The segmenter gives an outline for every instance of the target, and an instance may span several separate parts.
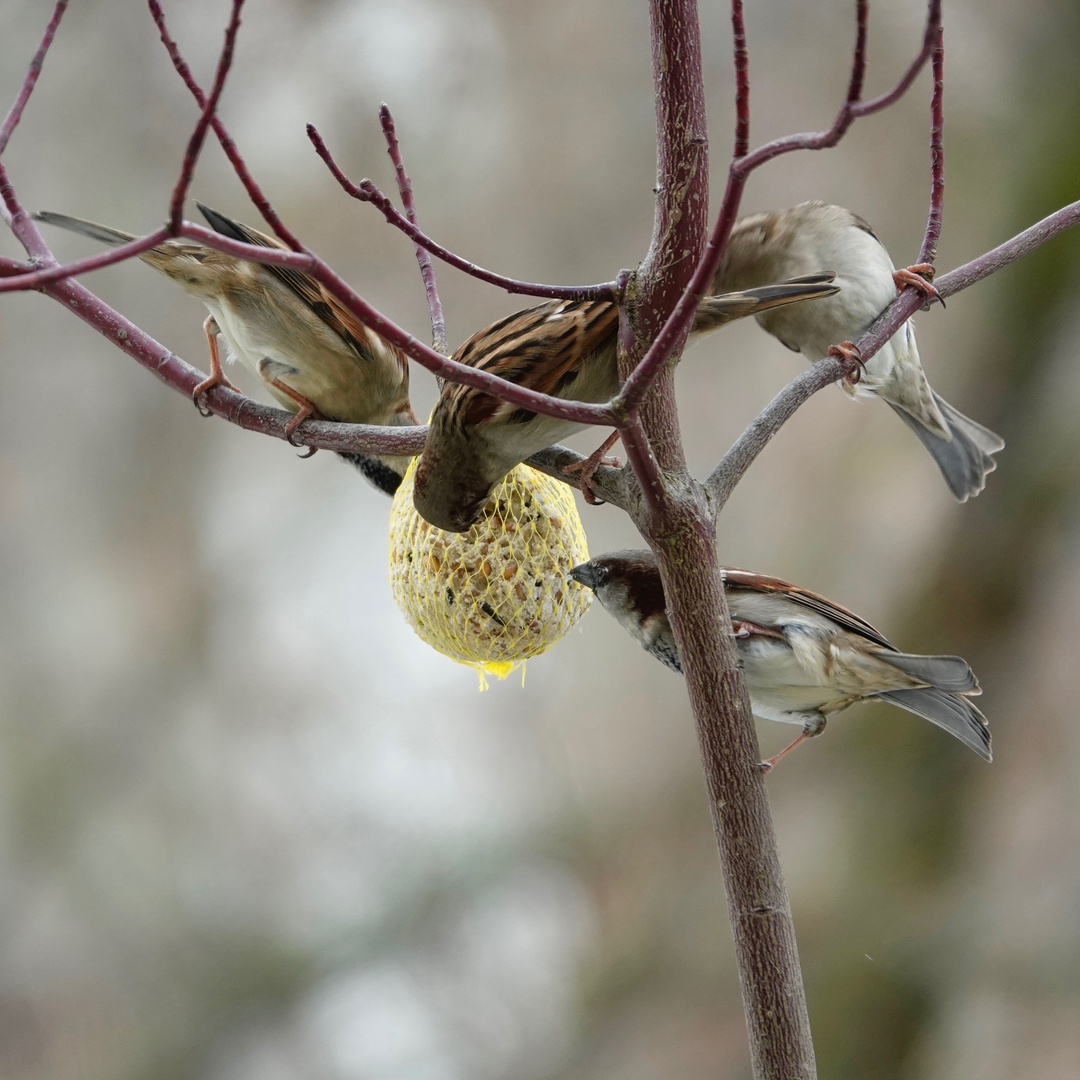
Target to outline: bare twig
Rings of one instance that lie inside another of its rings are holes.
[[[733,158],[737,159],[747,155],[749,148],[750,120],[750,96],[749,63],[744,14],[743,0],[731,0],[731,16],[733,35],[733,53],[736,88],[736,119]]]
[[[90,256],[65,264],[56,264],[45,268],[28,270],[16,277],[0,283],[0,292],[33,290],[63,279],[83,274],[118,263],[139,255],[169,238],[169,230],[163,227],[155,232],[116,247],[95,256]]]
[[[844,361],[834,357],[827,357],[793,379],[747,428],[706,480],[706,489],[713,501],[714,511],[718,513],[743,475],[771,439],[796,410],[817,391],[844,375]],[[998,247],[935,279],[935,286],[942,298],[954,295],[1026,255],[1057,235],[1080,224],[1080,204],[1080,200],[1050,215]],[[864,360],[870,359],[923,304],[925,298],[918,291],[905,289],[855,344]]]
[[[27,74],[12,106],[0,127],[0,155],[2,155],[11,135],[17,126],[42,69],[43,63],[67,6],[68,0],[58,0],[38,48],[30,63]]]
[[[741,434],[706,480],[705,487],[712,501],[714,515],[720,512],[735,487],[753,462],[784,424],[812,395],[841,378],[847,369],[847,362],[835,356],[827,356],[791,380]]]
[[[434,268],[429,253],[421,244],[415,244],[415,253],[425,288],[429,309],[432,331],[432,347],[439,353],[446,354],[448,350],[444,313],[438,292]],[[393,118],[388,106],[383,102],[379,111],[381,126],[388,145],[388,153],[394,166],[399,192],[408,220],[414,227],[418,227],[411,183],[404,166]]]
[[[175,234],[183,219],[183,206],[205,138],[222,92],[232,61],[236,38],[240,23],[240,13],[245,0],[232,0],[232,11],[210,93],[206,99],[200,116],[185,152],[179,177],[171,199],[168,219],[170,231]]]
[[[471,276],[503,289],[509,293],[570,300],[618,300],[617,283],[610,282],[586,286],[556,286],[525,282],[493,273],[455,254],[433,240],[397,211],[390,200],[369,179],[364,179],[358,184],[351,182],[336,162],[315,126],[308,124],[307,133],[316,151],[344,191],[359,201],[370,203],[383,213],[388,222],[396,227],[416,243],[443,261]]]
[[[944,85],[943,74],[944,55],[943,40],[943,28],[938,27],[932,55],[933,90],[931,103],[930,148],[931,172],[931,192],[928,219],[918,262],[933,265],[937,254],[936,248],[941,233],[944,197],[943,104]]]
[[[454,361],[436,352],[388,319],[362,298],[324,262],[312,253],[287,251],[242,243],[195,224],[184,221],[174,233],[240,258],[271,265],[286,266],[300,271],[321,282],[365,324],[443,380],[466,384],[525,409],[581,424],[617,426],[616,416],[607,405],[565,400],[531,390],[494,375]],[[71,276],[72,272],[89,263],[95,268],[121,261],[152,245],[150,241],[164,239],[164,231],[117,249],[62,267],[56,265],[0,281],[0,291],[29,291]],[[20,211],[14,193],[0,168],[0,196],[11,199]],[[23,212],[27,224],[33,228],[33,223]]]
[[[768,143],[743,157],[734,159],[729,169],[728,181],[721,209],[701,260],[682,297],[647,353],[627,379],[616,401],[631,412],[643,401],[652,382],[681,342],[699,301],[715,278],[732,227],[736,218],[747,179],[752,171],[781,154],[803,149],[825,149],[836,145],[856,118],[878,111],[898,98],[909,85],[930,56],[940,22],[940,0],[929,0],[927,28],[922,49],[896,89],[873,102],[859,103],[865,69],[866,23],[866,1],[858,0],[856,44],[847,94],[831,128],[824,132],[793,135]],[[742,116],[736,120],[737,133],[742,129]],[[737,31],[740,24],[733,19]]]
[[[251,174],[235,143],[218,117],[214,115],[211,119],[211,125],[225,154],[252,201],[275,234],[289,247],[297,251],[303,250],[303,246],[285,225]],[[190,70],[168,28],[159,0],[148,0],[149,8],[156,24],[163,44],[177,72],[194,97],[200,109],[205,109],[206,97]]]
[[[818,362],[790,382],[751,423],[706,480],[705,489],[713,504],[713,514],[718,514],[751,464],[788,419],[814,394],[846,373],[846,362],[831,356]],[[920,263],[933,264],[941,229],[944,194],[943,133],[943,30],[937,25],[930,40],[933,77],[931,105],[931,185],[930,208],[919,259]],[[880,318],[856,346],[864,362],[872,357],[892,335],[879,332]],[[911,286],[907,286],[882,317],[892,323],[890,315],[902,299],[916,301],[911,306],[912,312],[923,303],[923,295]],[[855,51],[865,48],[865,9],[860,0],[860,44]],[[858,95],[861,78],[856,79],[857,60],[848,93]],[[906,321],[906,316],[897,320],[894,330]]]

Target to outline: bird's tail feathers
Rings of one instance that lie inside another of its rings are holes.
[[[960,413],[937,393],[933,392],[934,399],[953,437],[947,440],[927,429],[917,418],[893,403],[889,403],[903,420],[915,433],[934,458],[950,489],[959,501],[965,501],[983,491],[987,475],[998,467],[993,455],[1005,447],[1004,441],[994,432]]]
[[[972,749],[988,762],[992,760],[991,737],[987,720],[979,710],[965,697],[947,693],[932,687],[886,691],[876,695],[879,699],[887,701],[924,718],[945,730]]]
[[[691,332],[698,333],[710,331],[737,319],[756,314],[774,307],[816,299],[835,294],[840,289],[833,282],[836,274],[831,270],[790,279],[784,282],[738,292],[704,297],[699,304]]]
[[[881,659],[916,679],[926,682],[930,686],[946,693],[976,695],[982,693],[979,684],[968,663],[959,656],[925,656],[890,652],[882,650],[877,654]]]
[[[32,213],[32,219],[70,231],[82,234],[110,245],[119,245],[137,239],[135,235],[87,220],[47,211]]]

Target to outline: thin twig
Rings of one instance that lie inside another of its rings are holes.
[[[80,275],[118,263],[139,255],[169,238],[169,231],[165,226],[155,232],[123,244],[97,255],[87,257],[65,264],[58,264],[40,269],[31,269],[0,284],[0,292],[29,291],[62,279]]]
[[[415,244],[415,254],[424,284],[429,309],[432,331],[432,348],[445,355],[448,351],[445,318],[437,287],[435,272],[430,255],[422,245]],[[411,181],[405,169],[393,117],[388,106],[383,102],[379,111],[381,125],[388,147],[388,153],[394,166],[400,196],[408,220],[414,227],[418,227]]]
[[[27,73],[13,104],[0,127],[0,155],[2,155],[11,135],[17,126],[42,69],[43,64],[69,0],[58,0],[38,48],[30,63]]]
[[[303,246],[285,225],[251,174],[234,141],[229,134],[220,118],[215,114],[211,119],[211,125],[225,154],[252,201],[275,234],[290,248],[297,251],[303,250]],[[194,78],[167,26],[164,13],[158,0],[148,0],[150,11],[158,28],[160,37],[174,67],[202,110],[207,104],[205,94]]]
[[[844,375],[848,367],[847,361],[834,356],[827,356],[791,380],[747,427],[706,480],[705,487],[711,499],[714,514],[718,514],[749,467],[784,424],[809,398]]]
[[[0,292],[33,290],[65,278],[88,267],[94,269],[130,258],[164,239],[170,234],[189,238],[236,257],[264,264],[291,267],[321,282],[367,326],[443,380],[466,384],[523,409],[585,425],[616,426],[615,415],[607,405],[561,399],[520,386],[500,377],[457,362],[436,352],[388,319],[362,298],[335,272],[313,253],[287,251],[234,241],[216,232],[188,222],[183,223],[174,231],[167,228],[111,251],[59,267],[45,249],[50,266],[0,281]],[[0,165],[0,197],[11,202],[13,219],[19,212],[36,237],[40,235],[15,198],[13,190]]]
[[[865,69],[866,33],[866,0],[858,0],[856,41],[847,94],[831,128],[824,132],[794,135],[773,141],[742,157],[732,160],[722,206],[700,262],[684,293],[646,354],[626,380],[616,402],[632,412],[643,401],[655,377],[670,357],[692,321],[698,302],[713,282],[736,217],[747,178],[752,171],[779,155],[802,149],[823,149],[836,145],[855,119],[885,107],[898,97],[897,89],[871,103],[859,103]],[[901,81],[905,90],[930,56],[940,21],[940,0],[929,0],[928,21],[922,49]]]
[[[749,63],[743,0],[731,0],[731,17],[733,33],[733,48],[736,89],[736,120],[733,158],[737,159],[747,155],[749,148],[750,120],[750,94]]]
[[[664,484],[660,468],[640,419],[636,414],[617,426],[627,457],[627,461],[639,486],[649,511],[655,514],[661,510]]]
[[[893,89],[869,101],[859,103],[852,111],[855,118],[866,116],[886,108],[901,98],[910,87],[930,56],[937,30],[941,24],[941,0],[929,0],[927,21],[921,49],[905,73]]]
[[[5,168],[0,161],[0,215],[35,263],[39,265],[51,266],[56,262],[45,240],[32,219],[19,200]]]
[[[232,62],[236,38],[240,23],[240,13],[245,0],[232,0],[232,10],[211,89],[203,105],[202,111],[185,152],[179,177],[171,199],[168,221],[171,232],[175,234],[183,219],[183,209],[185,200],[204,141],[223,89]]]
[[[943,38],[943,28],[938,27],[932,58],[933,87],[931,105],[930,146],[931,174],[931,190],[929,214],[918,262],[932,265],[936,260],[938,240],[941,234],[945,185],[944,176],[943,131],[943,97],[944,91],[943,68],[944,59]]]
[[[448,381],[468,385],[521,408],[576,423],[591,425],[615,426],[615,415],[608,405],[566,400],[528,389],[495,375],[457,362],[436,352],[387,318],[361,297],[327,264],[312,253],[292,253],[233,241],[204,227],[184,222],[177,234],[245,259],[298,269],[321,283],[367,326],[438,377]]]
[[[707,479],[705,485],[715,512],[719,512],[741,478],[770,440],[797,409],[817,391],[837,380],[845,373],[844,361],[834,357],[826,357],[792,380],[757,417],[729,450]],[[1048,216],[996,248],[935,279],[935,286],[941,296],[946,298],[963,290],[1026,255],[1057,235],[1080,224],[1080,200]],[[922,305],[924,298],[918,291],[905,289],[855,344],[864,362],[870,359]]]
[[[309,138],[317,152],[344,191],[359,201],[370,203],[383,213],[388,222],[396,227],[416,243],[440,259],[471,276],[503,289],[509,293],[570,300],[618,300],[617,282],[610,282],[585,286],[556,286],[525,282],[491,272],[455,254],[436,242],[414,225],[394,207],[391,201],[369,179],[364,179],[358,184],[351,182],[336,162],[315,126],[308,124],[307,131]]]

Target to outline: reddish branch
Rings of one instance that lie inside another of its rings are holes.
[[[775,434],[799,407],[819,390],[837,380],[843,373],[843,360],[827,357],[793,379],[741,435],[706,481],[706,487],[718,513],[745,472]],[[1080,200],[1055,212],[996,248],[935,279],[935,287],[943,299],[956,294],[1023,257],[1057,235],[1080,224]],[[870,359],[922,305],[925,299],[917,290],[905,289],[856,344],[861,356]]]
[[[436,242],[397,211],[390,200],[369,179],[362,179],[358,185],[349,180],[332,155],[315,126],[309,123],[307,133],[316,151],[344,191],[357,200],[370,203],[383,213],[389,223],[395,226],[418,245],[450,265],[473,277],[503,289],[512,294],[522,294],[550,298],[576,300],[614,300],[618,298],[616,283],[612,282],[586,286],[557,286],[526,282],[494,273],[462,258]]]
[[[223,47],[220,55],[210,93],[204,102],[201,114],[186,149],[179,178],[171,198],[168,222],[170,230],[174,235],[183,220],[183,207],[205,138],[222,92],[231,66],[240,20],[240,13],[245,0],[233,0],[230,20],[226,29]]]
[[[859,0],[856,45],[847,96],[831,128],[824,132],[788,136],[764,145],[750,154],[732,161],[722,207],[698,267],[685,292],[645,356],[626,380],[616,402],[631,412],[644,400],[653,381],[684,338],[700,299],[707,291],[716,274],[732,227],[736,219],[747,179],[756,168],[783,154],[803,149],[816,150],[836,146],[854,119],[879,111],[899,98],[910,85],[931,54],[940,24],[941,0],[929,0],[927,25],[921,50],[897,86],[887,94],[866,103],[858,101],[865,69],[866,13],[864,0]],[[736,118],[737,133],[749,124],[748,96],[740,101],[746,113]],[[742,24],[732,16],[737,28]]]
[[[731,16],[733,35],[734,68],[736,88],[736,119],[733,158],[738,159],[746,155],[749,149],[750,119],[750,96],[749,63],[743,4],[743,0],[731,0]]]
[[[829,357],[794,379],[746,430],[701,488],[685,476],[669,360],[683,342],[698,301],[713,281],[750,172],[783,153],[834,146],[855,119],[886,108],[903,94],[933,53],[931,208],[920,258],[931,262],[940,230],[943,183],[941,151],[942,71],[939,0],[930,0],[922,50],[893,91],[862,103],[868,3],[858,0],[855,52],[845,100],[830,130],[778,139],[748,154],[750,117],[748,60],[741,0],[732,0],[736,77],[736,155],[729,168],[727,191],[711,234],[706,236],[707,145],[695,0],[651,0],[657,107],[659,176],[654,242],[638,273],[617,283],[581,288],[532,285],[486,272],[435,244],[416,226],[409,185],[389,120],[388,139],[407,216],[401,215],[369,180],[353,186],[333,161],[314,128],[308,133],[345,191],[375,205],[419,246],[468,273],[512,292],[567,298],[622,300],[625,285],[632,296],[619,331],[623,366],[633,368],[615,401],[601,405],[554,399],[449,360],[382,316],[288,232],[250,175],[237,149],[214,112],[228,73],[243,0],[236,0],[211,91],[204,96],[168,33],[157,0],[149,1],[170,58],[200,105],[200,120],[189,143],[171,203],[169,227],[104,254],[59,267],[0,165],[0,211],[32,259],[28,265],[0,257],[0,291],[39,289],[65,306],[174,388],[189,396],[203,376],[69,277],[134,256],[171,235],[184,236],[243,259],[295,268],[321,282],[360,319],[423,366],[447,381],[464,383],[522,408],[574,422],[618,427],[643,492],[636,492],[628,475],[601,468],[592,479],[602,497],[630,511],[657,553],[693,706],[724,872],[757,1078],[811,1080],[814,1064],[794,933],[761,775],[750,767],[758,750],[720,581],[713,522],[718,509],[762,448],[801,403],[842,374],[843,362]],[[181,220],[182,205],[207,131],[212,126],[250,195],[290,252],[242,244]],[[1080,201],[1045,219],[1005,244],[936,280],[939,294],[949,297],[1080,222]],[[309,420],[295,436],[304,446],[414,455],[422,446],[426,428],[379,428]],[[206,399],[210,411],[246,428],[284,439],[288,415],[218,386]],[[872,357],[924,300],[907,288],[857,344],[864,358]],[[0,135],[0,152],[17,126],[66,5],[60,0]],[[553,447],[532,460],[553,475],[581,456]],[[433,273],[425,277],[434,328],[441,319]]]
[[[933,86],[931,104],[930,145],[931,177],[931,193],[928,220],[918,262],[931,265],[936,261],[937,244],[941,234],[944,197],[943,103],[944,87],[943,67],[944,63],[943,29],[938,26],[932,54],[932,68]]]
[[[230,162],[252,201],[273,231],[288,247],[298,251],[303,250],[303,246],[282,221],[249,171],[234,142],[217,115],[211,117],[211,125],[227,158]],[[195,99],[201,110],[206,108],[206,96],[194,78],[175,41],[168,30],[164,13],[158,0],[148,0],[150,12],[158,28],[160,37],[174,67]]]
[[[422,278],[428,303],[432,330],[432,346],[436,351],[445,355],[448,351],[444,313],[438,292],[434,268],[429,253],[421,244],[415,244],[415,253]],[[381,126],[388,145],[388,152],[394,167],[400,196],[408,220],[414,227],[418,227],[411,182],[405,169],[392,115],[387,105],[383,102],[379,111]]]
[[[42,69],[43,63],[67,6],[68,0],[58,0],[38,48],[30,63],[27,74],[13,104],[0,128],[0,155],[3,154],[11,134],[17,126]]]

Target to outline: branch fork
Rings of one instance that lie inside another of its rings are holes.
[[[683,344],[699,301],[715,278],[749,177],[756,169],[788,152],[834,147],[855,120],[887,108],[906,92],[929,60],[932,68],[930,210],[916,267],[929,278],[941,229],[944,188],[942,147],[943,55],[940,0],[929,0],[922,47],[897,84],[879,97],[863,101],[869,2],[857,0],[854,52],[846,95],[831,126],[824,131],[791,135],[750,150],[750,75],[743,0],[730,0],[736,93],[734,146],[722,203],[711,229],[706,228],[707,148],[696,0],[650,0],[657,102],[659,175],[654,243],[638,271],[587,287],[528,283],[487,271],[441,246],[419,228],[412,189],[389,108],[379,112],[404,214],[368,179],[354,185],[335,161],[314,126],[307,131],[316,150],[346,194],[371,204],[414,243],[428,302],[433,346],[425,345],[371,306],[289,230],[255,180],[216,111],[225,87],[238,33],[243,0],[234,0],[209,93],[199,87],[168,30],[160,0],[147,0],[165,49],[200,110],[188,141],[163,228],[106,253],[60,265],[24,208],[0,160],[0,214],[27,251],[27,262],[0,257],[0,292],[37,290],[57,300],[176,390],[191,396],[204,377],[72,278],[130,258],[174,237],[186,237],[239,258],[296,269],[317,279],[366,325],[442,380],[463,383],[524,409],[586,425],[614,427],[626,446],[628,469],[598,468],[590,482],[598,496],[627,510],[656,552],[696,719],[739,961],[756,1080],[814,1080],[815,1066],[791,916],[760,771],[753,767],[760,757],[729,623],[715,544],[715,518],[739,480],[787,419],[817,391],[846,375],[851,361],[831,355],[796,376],[748,426],[701,485],[689,477],[682,458],[670,362]],[[431,256],[513,294],[619,303],[622,386],[613,401],[601,404],[565,400],[534,392],[448,358],[445,321]],[[183,207],[208,131],[213,130],[243,186],[287,251],[241,244],[183,219]],[[993,250],[934,280],[940,299],[966,288],[1080,222],[1080,200],[1056,212]],[[422,450],[427,428],[380,428],[307,419],[292,437],[303,446],[409,456]],[[242,427],[280,438],[293,435],[294,415],[259,404],[218,383],[201,398],[207,410]],[[926,286],[902,277],[897,298],[853,347],[863,361],[870,359],[925,301]],[[0,157],[18,126],[68,3],[58,0],[14,103],[0,126]],[[551,447],[529,462],[568,483],[565,467],[588,460],[562,447]]]

